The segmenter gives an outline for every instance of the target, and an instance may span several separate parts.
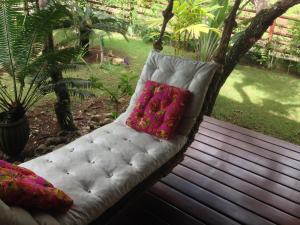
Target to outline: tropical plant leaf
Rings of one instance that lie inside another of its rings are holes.
[[[210,32],[208,31],[212,31],[215,32],[220,35],[220,30],[215,28],[212,28],[205,24],[193,24],[189,26],[181,29],[178,31],[177,32],[182,34],[182,33],[186,32],[190,34],[191,34],[192,38],[194,38],[196,39],[200,37],[202,32],[206,34]]]

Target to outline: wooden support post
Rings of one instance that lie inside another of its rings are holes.
[[[273,38],[273,36],[275,29],[276,24],[276,20],[274,20],[274,21],[270,27],[269,28],[269,42],[271,42]]]

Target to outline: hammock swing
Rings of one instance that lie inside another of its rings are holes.
[[[167,56],[159,53],[162,49],[163,36],[168,22],[173,16],[173,0],[169,0],[168,6],[163,13],[164,20],[158,40],[153,44],[154,49],[149,55],[140,77],[134,94],[126,111],[113,122],[90,133],[53,152],[24,163],[20,165],[33,171],[69,195],[74,201],[74,205],[66,214],[49,214],[42,212],[30,212],[20,208],[7,206],[0,199],[0,223],[7,225],[36,225],[40,224],[65,225],[105,224],[118,214],[124,207],[156,180],[168,172],[182,157],[184,151],[193,139],[203,116],[201,110],[208,87],[218,66],[214,63],[207,63],[171,56]],[[163,83],[189,90],[193,95],[181,121],[175,138],[171,140],[160,139],[151,135],[134,130],[126,125],[126,120],[133,109],[135,103],[147,80]],[[6,222],[1,221],[1,217],[6,217]]]

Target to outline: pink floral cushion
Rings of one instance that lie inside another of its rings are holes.
[[[65,212],[69,210],[73,204],[73,201],[62,191],[53,187],[49,182],[27,169],[13,165],[0,159],[0,199],[4,202],[9,205],[25,207],[30,208],[35,208],[59,212]]]
[[[176,128],[184,112],[185,106],[191,94],[192,93],[187,90],[159,83],[152,81],[147,81],[144,86],[144,88],[139,98],[138,99],[134,108],[126,122],[127,125],[139,131],[145,132],[160,138],[169,139],[175,134]]]

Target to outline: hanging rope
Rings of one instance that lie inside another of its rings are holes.
[[[163,45],[163,39],[166,27],[168,23],[172,18],[174,15],[172,11],[173,11],[174,0],[169,0],[167,8],[162,12],[163,18],[164,18],[159,38],[153,43],[153,48],[158,51],[161,51],[163,48],[162,43]]]

